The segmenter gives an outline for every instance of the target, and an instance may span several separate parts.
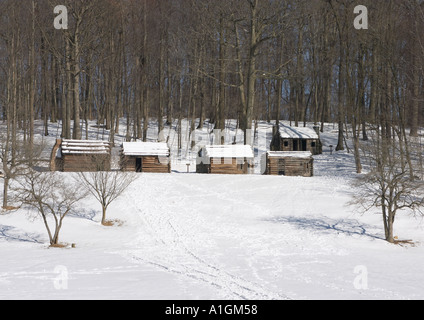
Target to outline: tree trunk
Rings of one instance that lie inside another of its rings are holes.
[[[164,78],[165,56],[165,40],[164,31],[163,31],[160,38],[159,61],[159,74],[158,78],[159,88],[159,105],[157,117],[158,117],[158,129],[159,143],[164,141],[163,129],[164,129],[163,119],[164,111],[164,103],[165,99],[164,95],[166,90],[164,88],[165,82]]]
[[[8,205],[8,195],[9,183],[10,179],[6,176],[4,178],[3,195],[3,208],[6,209]]]
[[[106,215],[107,207],[104,205],[102,205],[102,218],[101,223],[102,225],[106,225]]]
[[[149,0],[144,0],[143,7],[144,5],[144,20],[143,24],[144,28],[143,42],[144,58],[145,62],[141,62],[144,69],[142,73],[142,85],[140,90],[143,92],[142,115],[143,113],[143,141],[145,142],[147,141],[147,137],[149,114],[149,87],[148,83],[146,66],[148,66],[150,62],[149,56],[147,50],[148,35],[147,24],[147,1]]]
[[[225,85],[224,87],[225,75],[225,41],[224,20],[221,14],[219,28],[219,88],[217,105],[217,109],[215,113],[216,117],[216,124],[215,129],[220,130],[222,133],[225,129],[225,121],[224,117],[225,101]],[[221,138],[218,142],[217,140],[216,143],[224,144],[224,138],[221,134]]]
[[[390,208],[388,208],[389,213],[388,211],[387,224],[386,237],[386,241],[390,243],[394,243],[394,214],[395,213],[391,212]]]
[[[66,105],[65,112],[66,112],[64,121],[66,121],[65,128],[65,134],[64,139],[71,139],[71,115],[72,111],[71,111],[73,103],[72,104],[73,95],[70,93],[73,93],[72,87],[72,83],[71,70],[72,72],[71,61],[72,58],[70,40],[71,39],[67,38],[65,39],[66,43],[66,67],[65,71],[66,75]]]
[[[412,76],[413,80],[412,87],[413,87],[411,107],[411,121],[410,136],[413,137],[418,137],[419,104],[420,99],[420,95],[419,91],[420,81],[418,71],[419,73],[419,68],[416,63],[417,57],[416,59],[414,54],[413,62],[414,61],[413,65]]]
[[[245,113],[245,130],[244,145],[251,144],[251,133],[253,117],[253,113],[255,101],[255,89],[257,77],[256,74],[256,51],[257,45],[256,22],[256,8],[252,9],[251,33],[250,44],[248,69],[247,88],[247,101]]]
[[[343,94],[343,61],[343,57],[342,59],[344,53],[342,47],[340,50],[339,77],[338,87],[339,85],[338,92],[338,141],[336,149],[336,151],[342,151],[345,149],[344,146],[344,127],[345,115],[344,111]]]
[[[29,126],[30,148],[34,147],[33,146],[34,138],[34,121],[35,115],[34,108],[35,100],[36,78],[36,72],[35,49],[35,21],[36,17],[35,16],[36,4],[34,0],[32,2],[32,24],[31,37],[30,60],[30,76],[29,99]],[[32,152],[29,153],[32,154]]]
[[[80,101],[80,70],[79,59],[80,55],[79,48],[79,36],[77,32],[75,33],[74,40],[73,65],[73,83],[74,105],[74,118],[73,135],[73,139],[80,140],[82,137],[80,121],[81,104]]]

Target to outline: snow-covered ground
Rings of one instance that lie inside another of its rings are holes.
[[[173,174],[143,174],[109,209],[108,218],[125,221],[122,226],[106,227],[100,225],[100,209],[95,200],[88,198],[78,206],[78,214],[65,218],[60,242],[76,244],[76,248],[58,249],[49,247],[42,221],[29,218],[26,210],[0,214],[0,299],[267,299],[424,299],[424,246],[424,221],[407,215],[400,215],[395,226],[399,239],[414,239],[416,247],[402,247],[388,244],[383,239],[382,221],[377,209],[372,213],[361,215],[346,205],[355,191],[351,183],[355,175],[353,156],[345,152],[329,154],[329,144],[335,144],[337,134],[330,124],[322,136],[325,154],[315,157],[315,177],[309,178],[260,176],[259,162],[256,174],[248,176],[195,175],[195,156],[187,150],[179,157],[173,157]],[[259,142],[255,147],[257,160],[266,149],[272,130],[270,124],[260,123]],[[169,141],[175,154],[176,137],[171,132]],[[229,138],[236,133],[230,129],[227,133]],[[55,135],[49,138],[53,147]],[[192,164],[187,174],[187,163]]]

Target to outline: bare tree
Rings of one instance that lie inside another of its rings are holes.
[[[99,171],[97,172],[81,172],[77,174],[78,182],[82,183],[86,190],[94,196],[101,205],[102,209],[102,216],[101,225],[107,225],[106,214],[107,210],[111,203],[121,196],[126,189],[139,177],[133,173],[126,173],[118,171]]]
[[[385,233],[385,239],[391,243],[396,243],[394,236],[394,226],[396,217],[399,212],[403,210],[408,210],[415,214],[423,214],[421,209],[424,205],[423,191],[424,183],[421,181],[411,179],[409,169],[402,159],[402,154],[406,151],[400,149],[401,144],[399,144],[393,139],[388,139],[377,133],[372,137],[370,142],[362,146],[371,169],[367,174],[358,176],[356,186],[359,190],[350,204],[358,206],[366,213],[376,207],[381,209]]]
[[[74,209],[76,204],[86,196],[82,189],[77,187],[68,180],[66,180],[62,174],[55,172],[40,172],[30,169],[21,178],[17,180],[16,186],[13,187],[13,190],[16,195],[16,199],[22,203],[22,205],[35,209],[43,221],[49,237],[50,245],[55,246],[60,245],[59,240],[59,236],[63,223],[64,218],[70,214]]]
[[[4,181],[3,190],[3,202],[2,207],[6,209],[8,206],[8,192],[11,181],[24,173],[24,169],[31,165],[36,165],[44,148],[44,142],[38,143],[26,141],[20,136],[13,138],[7,128],[5,132],[0,133],[0,161],[2,164],[1,170],[2,169]]]

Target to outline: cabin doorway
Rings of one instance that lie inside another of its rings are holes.
[[[286,169],[286,163],[284,159],[279,159],[278,162],[278,175],[283,176],[285,176],[286,172],[285,173]]]
[[[307,140],[301,140],[302,146],[302,150],[300,151],[307,151]]]
[[[142,158],[136,158],[136,171],[137,173],[141,173],[142,171]]]

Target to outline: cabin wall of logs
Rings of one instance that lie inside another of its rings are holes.
[[[125,172],[137,172],[142,173],[140,172],[149,173],[171,173],[171,163],[169,157],[161,156],[126,156],[121,153],[121,170]]]
[[[262,160],[262,169],[264,175],[289,176],[293,176],[312,177],[314,174],[314,160],[310,152],[267,152],[264,156]]]
[[[288,151],[299,152],[306,152],[308,151],[312,153],[312,155],[317,155],[322,154],[322,143],[320,139],[319,132],[319,128],[315,126],[315,129],[304,127],[295,128],[282,125],[281,124],[279,128],[275,127],[273,129],[273,136],[270,147],[270,151],[283,151],[290,152]]]
[[[140,142],[124,142],[121,148],[120,163],[121,171],[141,173],[171,173],[170,149],[166,143]]]
[[[206,174],[252,174],[254,169],[254,164],[253,159],[243,158],[209,158],[203,162],[201,162],[196,165],[196,172]]]
[[[68,140],[57,139],[51,155],[50,168],[51,171],[71,172],[86,172],[107,171],[111,171],[111,146],[108,142],[100,141]]]
[[[318,139],[303,139],[283,138],[279,138],[277,147],[272,151],[300,151],[298,152],[310,151],[313,155],[322,154],[322,148]]]
[[[111,171],[110,159],[110,155],[97,155],[93,154],[89,155],[85,154],[83,155],[68,155],[61,159],[57,159],[56,165],[57,167],[57,171],[68,172],[88,172],[107,171]]]
[[[198,154],[196,166],[196,172],[206,174],[254,174],[254,155],[251,147],[247,145],[214,145],[212,146],[206,146],[200,149]]]

